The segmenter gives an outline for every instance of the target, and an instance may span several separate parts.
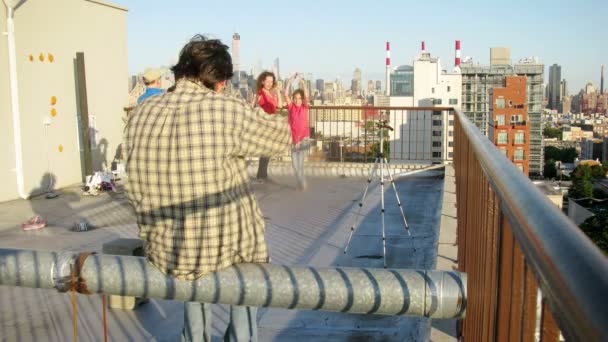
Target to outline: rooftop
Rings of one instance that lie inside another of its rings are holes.
[[[310,177],[310,191],[297,193],[292,176],[275,176],[270,183],[252,185],[268,223],[267,236],[272,263],[286,265],[383,267],[380,225],[380,195],[378,182],[373,182],[363,206],[362,223],[356,231],[348,255],[343,254],[355,208],[367,184],[362,177]],[[102,244],[120,237],[136,237],[137,227],[123,191],[104,193],[97,197],[82,197],[78,188],[63,190],[56,199],[35,198],[29,201],[19,200],[0,204],[0,239],[2,247],[46,250],[101,251]],[[392,316],[374,316],[311,311],[260,308],[258,315],[260,341],[340,341],[365,340],[405,341],[428,340],[431,332],[429,319]],[[440,173],[433,171],[400,178],[395,182],[413,235],[407,236],[403,228],[392,189],[386,189],[387,263],[389,268],[431,269],[436,267],[444,183]],[[31,340],[62,341],[73,339],[70,295],[48,290],[0,286],[0,330],[4,340],[26,341]],[[182,302],[155,299],[133,311],[108,310],[110,341],[138,340],[177,340],[183,323]],[[82,341],[97,341],[103,336],[101,320],[101,297],[97,295],[78,295],[79,336]],[[214,310],[214,340],[219,340],[228,319],[227,306],[215,305]],[[23,232],[18,226],[33,214],[39,214],[50,223],[40,231]],[[95,229],[85,232],[74,232],[70,229],[80,220],[87,220]],[[442,253],[439,264],[455,259],[455,248],[452,255]],[[451,329],[443,327],[433,333],[447,337]]]

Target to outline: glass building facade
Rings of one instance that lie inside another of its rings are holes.
[[[406,65],[402,65],[397,68],[391,75],[390,84],[391,82],[391,87],[390,96],[413,96],[414,78],[414,70],[412,66]]]

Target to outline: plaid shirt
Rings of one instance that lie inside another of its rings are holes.
[[[146,242],[146,253],[150,261],[163,272],[184,280],[192,280],[236,263],[251,262],[268,262],[268,253],[264,235],[265,225],[262,214],[250,189],[244,156],[274,155],[286,152],[291,144],[291,133],[285,117],[268,115],[260,109],[254,109],[243,100],[235,96],[215,92],[192,81],[179,80],[173,92],[150,98],[137,108],[129,118],[125,132],[128,182],[127,187],[129,199],[135,209],[140,230],[139,236]]]

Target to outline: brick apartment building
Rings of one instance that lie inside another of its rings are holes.
[[[527,80],[527,76],[505,76],[505,87],[495,87],[490,90],[489,97],[491,99],[490,106],[490,116],[492,119],[489,125],[489,137],[494,143],[524,174],[528,175],[530,170],[529,164],[530,158],[530,123],[528,115],[527,96],[526,97]]]

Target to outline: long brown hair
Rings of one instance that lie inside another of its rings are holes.
[[[259,93],[262,89],[264,80],[269,76],[273,78],[273,84],[272,88],[275,88],[277,84],[277,81],[275,76],[273,72],[268,71],[264,71],[258,76],[256,84],[256,93]]]

